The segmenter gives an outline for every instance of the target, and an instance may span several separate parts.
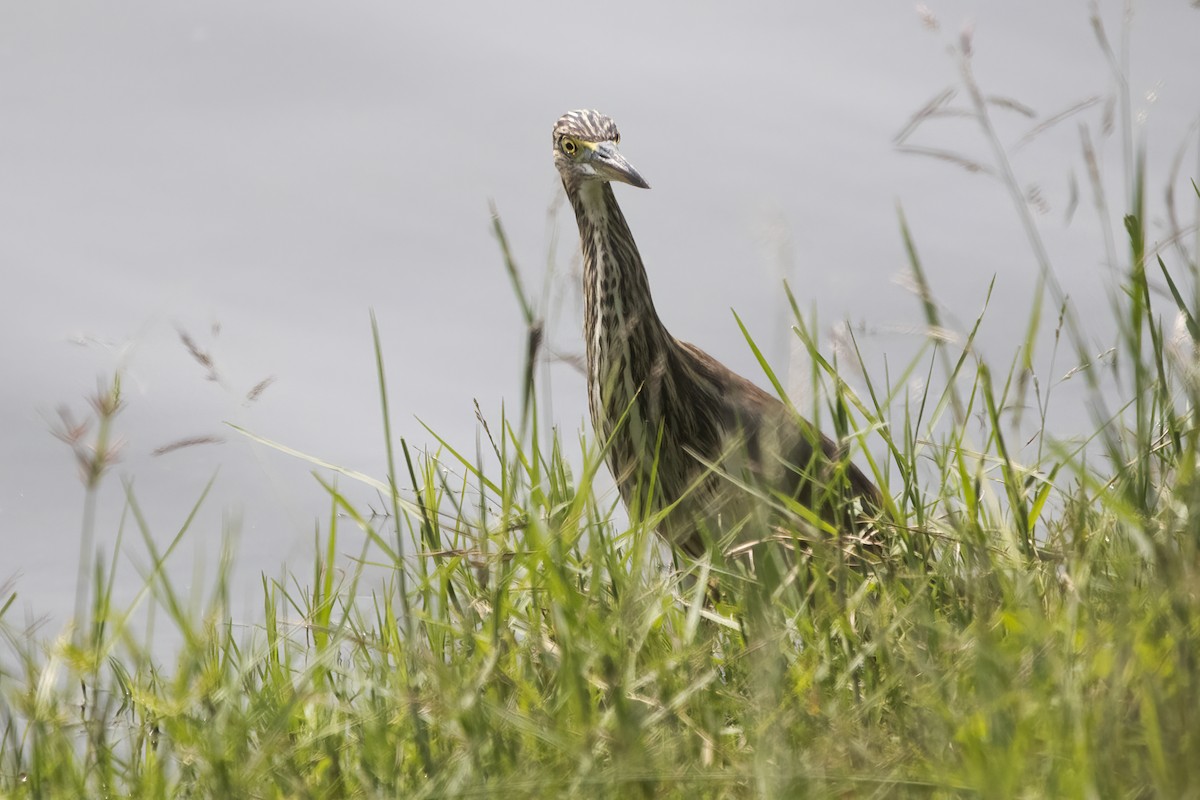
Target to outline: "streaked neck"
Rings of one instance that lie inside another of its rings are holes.
[[[609,183],[586,182],[581,185],[565,185],[576,215],[584,261],[585,327],[590,409],[596,431],[607,440],[616,421],[629,411],[625,433],[635,439],[654,434],[644,425],[645,403],[657,401],[665,361],[676,346],[655,311],[644,266],[628,226]],[[609,458],[621,460],[614,452]]]
[[[644,266],[633,236],[617,202],[611,185],[606,182],[584,182],[576,187],[567,186],[568,195],[574,209],[580,234],[584,265],[585,297],[585,327],[589,337],[589,352],[598,325],[610,331],[643,336],[666,336],[666,332],[655,310]]]

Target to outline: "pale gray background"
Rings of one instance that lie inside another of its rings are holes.
[[[132,481],[159,543],[166,542],[218,467],[216,490],[172,567],[186,585],[197,559],[211,573],[227,519],[240,531],[238,592],[252,598],[262,571],[275,576],[285,560],[306,574],[313,529],[329,512],[307,464],[250,444],[221,426],[227,419],[332,462],[383,477],[385,468],[367,311],[380,317],[398,433],[420,448],[431,442],[417,418],[469,453],[475,451],[474,397],[494,421],[503,402],[517,409],[524,331],[490,228],[488,201],[496,202],[529,286],[540,294],[547,262],[557,267],[544,303],[557,352],[582,351],[574,221],[563,211],[549,151],[551,125],[563,111],[588,105],[615,116],[623,131],[623,150],[655,188],[617,190],[648,264],[659,310],[671,329],[757,380],[761,376],[729,312],[737,309],[782,372],[790,364],[782,278],[819,312],[822,330],[843,319],[868,325],[867,355],[902,362],[918,343],[919,305],[894,279],[907,270],[894,209],[902,202],[938,296],[963,325],[975,318],[993,274],[999,278],[982,341],[1003,367],[1018,346],[1037,269],[1002,186],[947,163],[896,153],[892,139],[914,111],[959,76],[948,46],[973,24],[977,74],[987,92],[1015,97],[1045,117],[1115,87],[1080,0],[932,1],[940,29],[931,31],[912,2],[606,3],[168,2],[39,2],[0,3],[0,583],[15,575],[22,613],[64,619],[73,597],[82,491],[66,447],[50,436],[47,421],[64,402],[81,414],[98,377],[123,370],[128,406],[119,419],[124,458],[102,488],[99,539],[110,551],[122,505],[121,476]],[[1111,339],[1106,300],[1114,284],[1084,180],[1077,124],[1086,122],[1099,142],[1099,105],[1039,138],[1015,157],[1022,184],[1039,184],[1049,210],[1038,215],[1064,285],[1089,318],[1098,351]],[[1200,111],[1200,12],[1184,0],[1134,3],[1131,88],[1151,154],[1153,221],[1159,222],[1168,162]],[[553,414],[572,442],[586,415],[582,379],[559,364],[542,373],[552,386]],[[976,125],[953,119],[929,123],[913,140],[987,158]],[[178,341],[180,327],[216,357],[224,384],[211,383]],[[1102,144],[1114,215],[1123,209],[1119,151],[1112,137]],[[227,442],[151,457],[162,444],[196,435],[222,435]],[[997,110],[1009,144],[1035,123]],[[1124,4],[1107,0],[1100,10],[1115,42]],[[254,405],[243,403],[244,392],[268,375],[278,379]],[[1081,207],[1066,221],[1071,173],[1080,181]],[[122,558],[128,592],[141,582]],[[125,549],[145,562],[132,530]],[[1087,421],[1068,407],[1064,426]]]

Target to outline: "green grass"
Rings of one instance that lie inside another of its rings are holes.
[[[7,617],[14,595],[0,597],[0,623],[11,667],[0,675],[0,797],[820,797],[825,796],[1200,797],[1200,452],[1200,380],[1195,362],[1197,263],[1148,255],[1141,160],[1134,156],[1123,245],[1112,245],[1111,262],[1125,265],[1114,305],[1115,355],[1102,366],[1115,389],[1101,390],[1100,369],[1030,223],[1028,230],[1043,274],[1027,331],[1008,368],[989,367],[971,348],[979,322],[955,345],[933,334],[920,354],[896,374],[864,376],[853,391],[796,306],[796,333],[809,350],[824,428],[841,436],[892,497],[890,552],[861,571],[847,568],[837,547],[815,547],[794,574],[752,582],[732,564],[672,562],[645,521],[615,525],[611,499],[592,490],[600,469],[596,442],[561,438],[541,427],[533,379],[539,330],[498,223],[496,229],[531,332],[521,412],[484,423],[488,458],[464,458],[446,441],[436,457],[417,457],[389,433],[383,353],[376,338],[389,474],[378,480],[321,466],[314,474],[331,501],[328,521],[315,536],[312,574],[263,581],[261,621],[248,626],[231,621],[228,555],[203,601],[182,596],[161,567],[188,532],[187,523],[160,553],[126,484],[127,521],[154,565],[143,577],[146,599],[181,644],[164,664],[111,600],[117,560],[81,570],[77,626],[53,641],[32,641]],[[1090,390],[1096,433],[1086,445],[1057,440],[1040,424],[1026,437],[1029,407],[1043,420],[1063,368],[1038,376],[1036,349],[1048,340]],[[95,437],[67,418],[59,432],[85,466],[84,564],[92,564],[92,502],[107,478],[106,449],[121,406],[119,379],[97,391]],[[931,332],[944,326],[904,217],[899,223]],[[338,488],[347,480],[367,481],[390,500],[386,518],[353,506]],[[986,134],[991,114],[963,58],[965,84]],[[1182,313],[1188,338],[1177,348],[1163,322]],[[366,578],[367,565],[387,569],[384,581]],[[706,589],[715,576],[723,589],[715,604]],[[1057,313],[1048,323],[1041,309],[1047,297]],[[930,389],[908,395],[913,376]],[[1165,274],[1169,295],[1150,291]],[[994,156],[1010,176],[1003,147]],[[1017,214],[1030,214],[1018,190]]]

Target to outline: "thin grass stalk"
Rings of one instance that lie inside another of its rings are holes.
[[[419,755],[427,774],[433,775],[438,771],[432,754],[427,727],[420,713],[417,691],[411,682],[416,666],[414,617],[410,602],[404,544],[400,524],[401,519],[396,467],[392,438],[388,397],[382,349],[378,324],[373,310],[370,314],[380,398],[387,460],[389,493],[396,533],[396,575],[403,619],[400,623],[403,627],[405,640],[401,647],[405,663],[405,673],[409,695],[407,707]]]

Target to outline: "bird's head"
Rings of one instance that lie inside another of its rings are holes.
[[[612,119],[594,110],[576,110],[563,115],[553,127],[553,147],[555,165],[567,184],[577,184],[589,181],[619,181],[641,188],[650,188],[648,184],[618,150],[621,135]]]

